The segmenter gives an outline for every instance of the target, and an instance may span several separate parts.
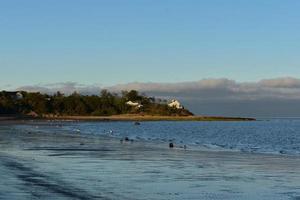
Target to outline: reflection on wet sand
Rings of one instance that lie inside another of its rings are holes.
[[[271,155],[230,152],[216,152],[178,149],[169,147],[169,143],[164,144],[138,141],[133,143],[129,142],[120,143],[119,139],[101,136],[84,136],[62,132],[51,133],[48,126],[41,126],[35,131],[20,130],[12,125],[7,126],[1,125],[0,130],[0,199],[146,199],[255,199],[300,199],[300,158],[295,156]]]

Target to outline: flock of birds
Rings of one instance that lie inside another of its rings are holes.
[[[128,138],[130,137],[125,136],[127,137],[125,137],[119,141],[122,143],[126,142],[130,142],[133,143],[134,141],[135,140]],[[169,143],[169,148],[171,149],[175,148],[175,144],[172,142]],[[108,133],[108,135],[112,136],[114,135],[114,131],[113,130],[109,130]],[[186,151],[187,147],[186,145],[182,145],[184,146],[179,146],[179,148],[185,149]],[[136,121],[135,123],[134,121],[134,125],[138,126],[142,124],[141,123]],[[82,131],[79,129],[74,129],[74,132],[79,133]],[[58,128],[62,127],[62,124],[59,124],[55,126]],[[33,132],[29,131],[26,133],[30,134]],[[40,126],[35,126],[36,129],[40,128],[38,127]],[[80,143],[80,145],[84,145],[84,143]]]
[[[133,143],[134,141],[135,140],[128,138],[130,137],[125,136],[127,137],[125,137],[119,141],[122,143],[126,142],[130,142]],[[170,141],[169,146],[170,150],[171,149],[175,148],[175,144],[174,143]],[[113,130],[109,130],[108,133],[108,135],[112,136],[114,135],[114,131]],[[179,146],[179,148],[185,149],[186,151],[187,147],[186,145],[182,145],[184,146]],[[135,123],[134,121],[134,125],[138,126],[142,124],[141,123],[136,121]],[[80,131],[80,129],[74,129],[75,132],[79,133]],[[62,125],[60,124],[58,125],[56,126],[58,127],[62,127]],[[38,129],[39,127],[37,126],[34,128]],[[84,143],[80,143],[80,145],[84,145]],[[29,134],[31,134],[30,130],[28,133]]]
[[[133,143],[134,141],[133,139],[129,139],[127,136],[119,141],[122,143],[125,142],[129,142]],[[172,142],[169,143],[169,148],[171,149],[175,148],[175,144]],[[185,145],[181,146],[178,148],[182,148],[186,150],[187,148],[187,146]],[[134,122],[134,125],[141,125],[141,123],[139,122]],[[111,135],[113,135],[114,131],[113,133],[113,130],[110,130],[109,133]]]

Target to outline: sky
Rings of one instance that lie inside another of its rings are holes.
[[[252,83],[260,86],[260,82],[267,79],[287,80],[300,78],[300,62],[299,58],[300,46],[300,1],[294,0],[181,0],[32,0],[0,0],[0,89],[11,89],[31,87],[73,83],[89,87],[115,87],[120,84],[126,85],[136,82],[142,84],[147,83],[164,84],[173,83],[179,85],[186,82],[198,83],[198,81],[209,79],[213,81],[226,78],[240,84]],[[197,103],[186,102],[194,107]],[[220,113],[226,114],[226,108]],[[289,111],[283,115],[290,115]]]

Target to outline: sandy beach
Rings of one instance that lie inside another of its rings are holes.
[[[77,134],[73,132],[67,132],[59,127],[64,126],[63,122],[58,123],[26,122],[13,124],[6,125],[2,123],[0,127],[0,199],[138,199],[179,199],[289,199],[296,200],[300,198],[300,157],[290,156],[220,151],[203,151],[189,149],[185,150],[181,148],[169,149],[166,143],[145,142],[139,141],[121,143],[119,139],[110,137]]]
[[[0,0],[0,174],[0,200],[300,200],[300,11],[300,1],[227,0],[100,0],[80,1],[62,0],[53,1],[25,0]]]

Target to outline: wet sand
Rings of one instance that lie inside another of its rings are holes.
[[[237,152],[219,152],[177,149],[169,149],[168,144],[147,142],[125,142],[121,143],[119,139],[102,136],[85,136],[60,130],[58,126],[63,126],[63,123],[56,124],[38,123],[32,122],[27,130],[19,127],[14,124],[1,123],[0,128],[0,199],[134,199],[181,199],[285,199],[300,200],[300,158],[296,156],[254,154]],[[52,126],[56,126],[55,132],[48,128]]]

